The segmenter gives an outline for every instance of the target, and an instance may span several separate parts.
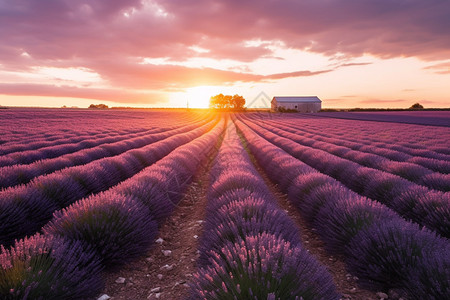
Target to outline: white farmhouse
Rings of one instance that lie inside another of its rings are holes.
[[[310,112],[317,112],[321,109],[321,105],[322,101],[316,96],[300,96],[284,97],[274,96],[271,102],[271,107],[272,111],[289,110],[296,110],[299,112],[307,113]]]

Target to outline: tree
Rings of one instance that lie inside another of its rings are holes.
[[[224,95],[222,94],[218,94],[218,95],[210,97],[210,108],[212,108],[219,109],[224,108]]]
[[[237,94],[233,96],[229,95],[223,95],[222,93],[217,95],[210,97],[210,108],[219,109],[231,109],[238,110],[243,109],[243,108],[245,104],[245,100],[242,96],[238,95]]]
[[[88,107],[91,109],[107,109],[108,107],[108,106],[104,104],[99,104],[97,105],[93,104],[92,104]]]
[[[412,105],[409,109],[415,110],[424,109],[424,108],[420,103],[416,103]]]
[[[232,98],[230,103],[232,108],[238,110],[243,109],[243,108],[245,104],[245,100],[242,96],[235,94]]]

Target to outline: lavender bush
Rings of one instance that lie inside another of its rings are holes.
[[[68,242],[61,238],[49,236],[38,235],[18,241],[9,251],[2,247],[0,254],[0,298],[5,299],[82,299],[94,297],[98,294],[103,286],[100,273],[102,269],[99,258],[95,256],[95,252],[84,247],[78,241]]]
[[[125,263],[142,254],[146,251],[154,240],[157,232],[157,223],[151,216],[147,208],[142,204],[130,196],[126,196],[111,192],[106,192],[96,196],[82,200],[72,205],[66,209],[56,212],[52,221],[43,228],[43,233],[63,236],[66,240],[80,240],[94,249],[105,267],[112,268]]]
[[[291,193],[291,201],[296,204],[296,206],[299,210],[306,221],[312,223],[315,221],[317,213],[319,212],[321,208],[329,202],[333,202],[346,197],[352,197],[348,190],[341,187],[338,183],[334,182],[325,182],[324,184],[316,185],[316,184],[321,182],[316,180],[321,177],[313,177],[311,176],[308,178],[313,180],[306,180],[304,184],[309,185],[307,188],[308,193],[303,194],[303,196],[295,195]],[[298,184],[298,188],[301,192],[302,187]],[[299,200],[301,196],[301,202]]]
[[[259,178],[253,174],[249,172],[243,172],[238,170],[234,170],[228,173],[228,176],[222,176],[210,186],[209,197],[217,197],[223,194],[224,192],[241,188],[246,188],[255,191],[267,189],[266,188]],[[241,172],[241,174],[237,173]]]
[[[5,190],[0,193],[0,245],[9,246],[13,244],[16,238],[21,237],[35,233],[37,228],[41,227],[50,220],[52,213],[58,208],[54,202],[45,195],[42,191],[23,186],[16,187],[18,188]]]
[[[337,202],[333,201],[335,193],[340,199],[339,192],[330,190],[330,195],[320,193],[321,184],[308,191],[307,196],[301,193],[302,182],[303,176],[297,176],[289,190],[291,198],[297,204],[313,200],[312,196],[316,190],[320,197],[316,201],[324,200],[318,205],[322,207],[317,215],[313,224],[326,241],[327,246],[345,254],[349,270],[361,279],[362,285],[379,290],[386,290],[399,288],[408,293],[412,299],[448,299],[448,260],[448,241],[432,232],[415,224],[409,223],[375,202],[362,199],[355,202],[352,196],[348,199],[343,198]],[[239,128],[247,140],[252,144],[264,145],[264,147],[250,147],[259,161],[272,161],[272,153],[278,152],[278,156],[290,156],[276,149],[276,146],[270,146],[267,141],[257,135],[242,123],[236,122]],[[376,170],[361,167],[353,178],[349,175],[349,181],[357,183],[360,188],[364,190],[364,182],[369,181],[371,176]],[[281,165],[261,165],[270,173],[272,169]],[[418,193],[413,193],[413,197],[420,195],[423,188],[419,188]],[[363,183],[358,183],[359,175],[363,175],[362,179]],[[391,203],[397,203],[397,199],[392,199]],[[430,201],[430,215],[433,201]],[[279,172],[283,172],[284,168],[280,168]],[[286,174],[292,174],[287,169]],[[312,173],[303,177],[312,176]],[[342,248],[348,242],[348,246]]]
[[[28,234],[33,234],[51,219],[52,213],[57,209],[74,202],[93,193],[101,192],[122,181],[127,173],[127,165],[129,161],[129,155],[133,156],[133,160],[138,160],[142,167],[152,165],[156,160],[160,159],[179,146],[202,134],[212,127],[216,123],[208,123],[192,131],[173,136],[140,149],[131,150],[124,153],[119,157],[110,157],[95,161],[86,165],[74,167],[55,172],[51,174],[37,177],[24,187],[18,186],[0,191],[0,202],[9,202],[4,205],[10,208],[0,211],[0,221],[23,218],[23,212],[30,212],[28,216],[29,222],[25,227],[18,226],[4,233],[0,231],[0,239],[6,244],[11,244],[15,238],[21,238]],[[38,197],[33,197],[29,204],[25,199],[29,199],[30,195],[38,195]]]
[[[431,228],[446,238],[450,238],[450,193],[437,192],[437,191],[424,193],[422,187],[417,187],[408,190],[398,196],[394,199],[393,204],[397,211],[403,215],[403,216],[412,220],[419,220],[421,224],[425,225],[426,227]]]
[[[364,230],[375,223],[380,223],[392,220],[397,220],[401,219],[399,216],[385,206],[377,202],[361,197],[342,188],[340,189],[332,189],[329,195],[331,199],[320,209],[314,222],[315,227],[324,241],[329,252],[332,253],[347,255],[348,250],[348,246],[354,237],[362,230]]]
[[[300,205],[314,189],[320,186],[327,184],[332,184],[336,182],[336,181],[327,176],[317,172],[313,172],[305,175],[301,175],[295,178],[289,188],[288,193],[289,197],[295,205]]]
[[[159,224],[173,212],[175,205],[180,194],[179,190],[180,186],[170,183],[178,181],[167,177],[167,173],[161,172],[161,168],[156,169],[150,172],[146,172],[145,176],[141,176],[135,180],[127,181],[119,185],[114,191],[118,193],[131,196],[138,200],[149,209],[149,211],[154,218]]]
[[[336,291],[331,277],[324,267],[319,264],[302,248],[293,246],[289,243],[271,234],[264,233],[256,236],[249,236],[236,243],[228,243],[218,252],[210,252],[210,265],[201,269],[194,277],[194,281],[191,285],[191,299],[301,299],[339,299],[340,295]]]
[[[441,238],[431,231],[424,229],[420,229],[417,224],[407,223],[400,219],[396,219],[388,222],[375,222],[368,228],[359,232],[348,246],[348,254],[347,261],[349,269],[359,278],[362,285],[371,288],[386,290],[392,288],[398,288],[402,289],[415,283],[407,280],[423,272],[419,266],[425,267],[424,261],[434,261],[434,264],[440,265],[444,260],[448,262],[448,258],[442,257],[442,254],[448,256],[450,252],[448,240]],[[448,278],[441,277],[442,282],[436,282],[436,285],[443,287],[448,286]]]
[[[421,300],[426,296],[427,299],[434,300],[447,299],[450,294],[450,280],[449,282],[450,274],[450,247],[447,245],[433,250],[433,256],[425,256],[417,262],[417,266],[413,269],[408,270],[406,277],[406,284],[402,287],[408,294],[410,299]]]
[[[240,239],[245,239],[246,236],[269,233],[281,238],[295,245],[300,245],[299,234],[295,224],[287,215],[285,212],[279,209],[273,204],[261,198],[246,197],[248,198],[239,198],[223,206],[215,212],[209,212],[204,227],[204,234],[199,244],[200,255],[199,264],[203,266],[207,264],[208,253],[211,249],[219,251],[226,242],[236,242]]]

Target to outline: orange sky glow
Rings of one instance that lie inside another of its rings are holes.
[[[323,101],[323,108],[406,108],[419,101],[426,108],[450,108],[450,2],[437,0],[423,1],[361,0],[244,1],[226,0],[145,0],[17,1],[0,0],[0,105],[7,106],[86,107],[92,104],[103,103],[112,106],[155,107],[208,107],[209,97],[219,93],[244,95],[248,107],[268,107],[271,97],[293,95],[303,96],[316,95]]]

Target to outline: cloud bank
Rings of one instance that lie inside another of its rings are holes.
[[[274,55],[273,44],[281,44],[288,48],[310,51],[332,57],[338,55],[347,59],[367,54],[383,58],[404,57],[416,57],[429,61],[450,59],[450,1],[440,0],[320,0],[284,1],[262,0],[257,1],[215,0],[173,0],[169,1],[111,0],[18,0],[14,1],[0,0],[0,68],[7,71],[28,72],[35,66],[66,68],[87,68],[98,74],[106,82],[115,87],[143,90],[168,90],[174,88],[185,88],[198,85],[225,85],[237,82],[261,82],[299,76],[315,76],[332,70],[304,70],[266,75],[209,68],[196,68],[167,64],[158,65],[142,64],[143,58],[164,58],[168,61],[182,62],[195,57],[234,60],[243,64]],[[15,90],[10,86],[1,88],[0,93],[19,94],[21,90]],[[84,94],[77,90],[68,88],[66,94]],[[360,63],[347,63],[340,66],[365,65]],[[435,67],[446,73],[446,65]],[[102,93],[96,92],[93,96],[98,97]]]

